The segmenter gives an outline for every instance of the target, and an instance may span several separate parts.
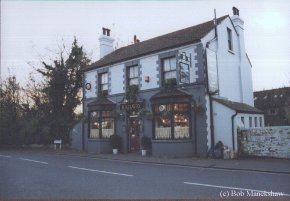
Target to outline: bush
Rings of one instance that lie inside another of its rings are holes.
[[[142,136],[141,141],[141,145],[142,149],[148,150],[151,149],[151,139],[150,138],[146,136]]]
[[[110,142],[113,149],[119,149],[121,148],[122,138],[119,136],[115,134],[114,134],[110,136]]]

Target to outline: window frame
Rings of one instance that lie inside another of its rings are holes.
[[[258,127],[258,118],[256,117],[254,117],[254,126],[257,127]]]
[[[126,79],[127,77],[126,82],[127,87],[130,86],[135,85],[139,86],[139,65],[130,65],[132,66],[127,66],[126,69]],[[131,76],[130,71],[132,69],[135,68],[137,69],[137,75],[133,76],[135,77],[129,77]],[[133,80],[136,79],[137,81],[137,83],[135,84],[130,84],[130,81]]]
[[[175,78],[168,78],[171,79],[176,79],[176,84],[178,80],[177,77],[178,79],[177,70],[178,66],[177,61],[177,57],[175,56],[171,56],[169,57],[162,58],[161,63],[161,72],[162,86],[164,86],[167,79],[165,79],[165,75],[166,73],[170,73],[175,72]],[[170,70],[165,71],[165,65],[164,65],[166,60],[169,60],[170,65],[171,63],[170,60],[173,59],[174,59],[175,63],[175,69],[173,70],[172,71],[171,66],[170,66]]]
[[[245,126],[245,117],[243,116],[241,116],[241,121],[243,125],[244,128]]]
[[[107,91],[108,93],[109,85],[108,72],[102,72],[104,73],[99,73],[98,76],[98,89],[100,93],[103,92]],[[103,80],[103,75],[106,75],[107,76],[107,80],[105,81],[108,81],[103,83],[102,80],[103,82],[102,78]],[[101,88],[106,85],[107,85],[107,89],[105,90]]]
[[[166,141],[167,140],[173,141],[180,140],[188,140],[192,139],[192,119],[191,121],[192,116],[190,108],[190,103],[186,102],[174,102],[172,103],[162,103],[154,104],[152,105],[153,117],[152,127],[153,133],[153,139],[156,140]],[[157,107],[161,105],[165,105],[170,107],[171,108],[170,113],[171,113],[170,117],[171,133],[170,138],[162,139],[156,139],[156,118],[160,117],[164,115],[164,112],[157,112],[155,111],[155,107]],[[188,123],[189,131],[189,137],[187,138],[175,138],[175,126],[174,115],[176,115],[177,114],[182,114],[187,116],[189,121]],[[186,104],[188,108],[188,110],[184,111],[174,111],[174,105],[177,104]]]
[[[252,121],[252,117],[249,117],[249,128],[252,128],[253,126],[252,122],[253,123]]]

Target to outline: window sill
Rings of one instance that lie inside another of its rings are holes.
[[[103,139],[97,138],[89,138],[88,141],[104,142],[102,141],[106,142],[109,141],[109,138],[101,138]]]
[[[159,140],[152,140],[153,143],[188,143],[190,142],[191,144],[192,140],[193,139],[174,139],[170,140],[172,139],[167,139],[161,140],[157,139]]]
[[[231,50],[228,49],[228,52],[234,55],[236,54]]]

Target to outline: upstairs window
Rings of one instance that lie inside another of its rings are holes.
[[[232,35],[232,30],[228,28],[227,29],[227,34],[228,46],[228,50],[233,51]]]
[[[130,86],[134,85],[138,85],[138,74],[139,76],[138,70],[138,66],[130,66],[132,67],[128,67],[128,85]]]
[[[99,74],[99,88],[100,92],[107,92],[108,90],[108,73],[101,73],[103,74]]]
[[[163,63],[163,69],[162,67],[163,73],[163,81],[165,84],[166,80],[172,79],[176,79],[177,78],[176,65],[176,58],[174,57],[170,57],[172,58],[167,58],[163,60],[162,65]]]

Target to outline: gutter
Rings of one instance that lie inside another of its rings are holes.
[[[233,114],[231,118],[232,122],[232,139],[233,151],[235,151],[235,145],[234,132],[235,128],[234,130],[234,121],[235,117],[240,113],[236,111],[235,114]]]

